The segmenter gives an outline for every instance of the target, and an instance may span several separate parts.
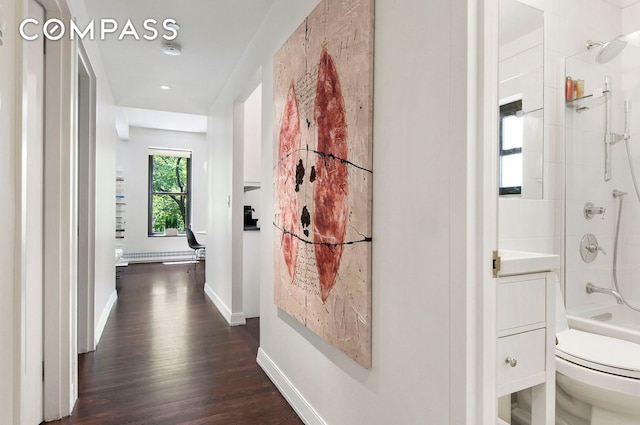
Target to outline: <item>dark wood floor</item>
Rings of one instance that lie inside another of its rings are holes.
[[[257,319],[250,320],[247,326],[230,328],[205,295],[203,289],[204,264],[199,264],[195,274],[193,265],[129,265],[118,281],[118,301],[111,315],[98,348],[95,352],[79,356],[79,399],[71,416],[51,424],[98,425],[147,424],[151,425],[200,424],[250,425],[257,424],[285,425],[302,423],[255,361],[259,340],[259,323]]]

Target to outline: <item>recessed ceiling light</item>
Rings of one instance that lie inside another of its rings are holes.
[[[159,88],[163,90],[171,90],[171,87],[167,85],[161,85]]]
[[[166,54],[172,56],[177,56],[181,54],[181,46],[175,43],[165,43],[161,46],[161,50]]]

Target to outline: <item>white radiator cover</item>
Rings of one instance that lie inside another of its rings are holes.
[[[190,260],[194,259],[194,250],[181,250],[179,251],[164,251],[142,252],[125,252],[123,255],[123,260],[130,263],[160,262],[167,261],[177,261]]]

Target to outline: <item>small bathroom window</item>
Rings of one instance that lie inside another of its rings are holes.
[[[520,99],[500,106],[499,151],[499,164],[500,168],[499,183],[499,195],[520,195],[522,191],[522,182],[523,162],[522,157],[523,135],[523,123],[522,100]]]

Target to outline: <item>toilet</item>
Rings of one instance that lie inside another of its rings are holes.
[[[556,425],[640,425],[640,344],[577,330],[569,328],[560,289],[556,285]],[[522,416],[523,406],[530,407],[530,395],[518,393],[519,406],[511,414],[522,423],[531,423]]]

